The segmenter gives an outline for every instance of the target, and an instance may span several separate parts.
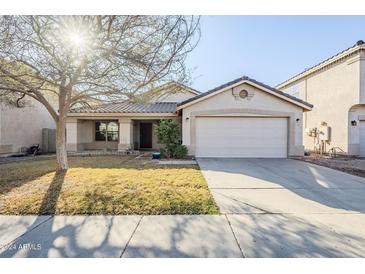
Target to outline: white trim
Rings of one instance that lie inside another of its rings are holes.
[[[277,93],[260,85],[253,82],[249,80],[243,80],[223,88],[192,101],[177,107],[177,110],[179,110],[197,103],[201,101],[205,100],[220,93],[228,90],[231,89],[236,86],[246,83],[259,89],[277,97],[284,100],[301,107],[306,110],[311,110],[312,108],[288,97]]]

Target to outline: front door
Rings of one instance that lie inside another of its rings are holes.
[[[140,148],[152,148],[152,123],[140,123]]]

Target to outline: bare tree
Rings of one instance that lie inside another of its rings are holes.
[[[192,16],[2,16],[0,20],[0,94],[11,102],[18,102],[25,96],[31,97],[44,105],[55,121],[56,125],[56,146],[58,166],[60,170],[68,168],[66,148],[65,131],[67,114],[71,106],[91,98],[109,102],[123,100],[169,81],[182,82],[188,74],[184,63],[187,55],[198,43],[200,36],[199,18]],[[54,106],[51,98],[56,98],[58,103]]]

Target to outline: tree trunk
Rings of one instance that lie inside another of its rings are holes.
[[[61,114],[56,124],[56,154],[58,166],[58,170],[67,170],[68,168],[67,152],[66,147],[66,117],[61,117]]]

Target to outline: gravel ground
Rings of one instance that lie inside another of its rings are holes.
[[[300,160],[312,163],[323,166],[341,171],[350,174],[362,177],[365,177],[365,159],[357,158],[340,157],[336,158],[329,158],[328,156],[310,155],[312,156],[294,157],[293,158],[293,159]]]

